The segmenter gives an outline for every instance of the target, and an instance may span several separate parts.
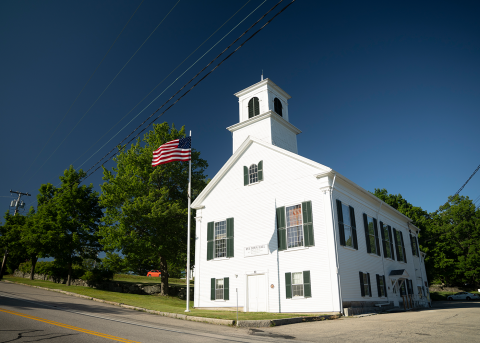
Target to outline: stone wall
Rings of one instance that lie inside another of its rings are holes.
[[[387,302],[389,301],[343,301],[344,313],[345,316],[349,316],[362,314],[369,313],[376,313],[383,312],[390,309],[394,309],[394,305],[393,301]],[[374,305],[379,304],[388,304],[389,305],[383,305],[380,307]]]
[[[91,284],[81,279],[71,279],[71,285],[78,286],[92,287],[93,288],[115,292],[124,293],[148,295],[152,295],[161,293],[161,284],[141,284],[143,283],[136,284],[127,282],[109,281],[96,284]],[[178,297],[181,299],[186,299],[186,287],[169,286],[169,295]],[[67,280],[62,278],[59,278],[41,274],[34,274],[34,279],[53,282],[57,283],[66,284]],[[14,277],[29,278],[31,273],[25,273],[17,270],[14,273]],[[190,300],[193,300],[193,285],[190,289]]]

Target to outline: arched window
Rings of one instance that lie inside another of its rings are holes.
[[[258,182],[258,168],[256,164],[252,164],[249,168],[249,184],[255,183]]]
[[[249,119],[257,115],[259,115],[259,100],[257,97],[253,97],[249,102],[248,105],[248,109]]]
[[[283,116],[282,113],[282,105],[281,101],[277,98],[275,98],[274,101],[274,110],[278,115]]]

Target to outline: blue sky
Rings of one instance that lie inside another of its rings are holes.
[[[333,168],[367,190],[384,187],[391,193],[400,193],[413,204],[433,212],[459,189],[479,164],[480,92],[480,38],[479,3],[473,1],[335,2],[298,0],[157,121],[184,125],[193,132],[193,145],[209,163],[208,174],[212,178],[232,154],[231,135],[225,128],[238,122],[238,103],[234,93],[260,81],[261,71],[292,96],[289,105],[290,121],[304,132],[298,136],[299,154]],[[9,189],[32,193],[32,197],[24,198],[28,206],[34,203],[41,183],[58,183],[58,177],[70,164],[87,170],[271,7],[277,0],[204,1],[178,0],[64,2],[4,1],[0,3],[0,88],[2,167],[0,171],[0,206],[7,211],[10,201]],[[178,80],[102,149],[104,144],[180,75],[259,5],[261,6]],[[480,196],[480,172],[470,182],[461,193],[474,199]],[[169,76],[172,71],[229,18],[232,18]],[[86,180],[99,190],[101,171]],[[107,55],[87,85],[82,89],[108,51]],[[290,2],[285,0],[272,14]],[[164,82],[148,95],[165,78]],[[123,120],[107,133],[124,116]]]

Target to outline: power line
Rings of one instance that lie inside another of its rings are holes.
[[[144,1],[142,0],[127,22],[122,29],[108,50],[87,81],[73,102],[70,106],[65,114],[55,129],[45,143],[40,151],[34,159],[30,166],[26,169],[22,179],[34,164],[37,159],[43,151],[46,146],[68,114],[73,106],[76,102],[90,81],[111,50],[120,36],[123,32]]]
[[[198,59],[189,67],[181,74],[167,87],[151,102],[140,112],[131,120],[99,149],[80,165],[77,169],[82,167],[86,162],[96,154],[107,144],[114,138],[124,129],[160,96],[174,84],[181,77],[196,64],[209,52],[223,40],[268,0],[264,0],[263,2],[238,23],[238,24],[219,40]],[[98,140],[80,156],[74,161],[69,165],[72,165],[97,143],[120,122],[129,114],[149,95],[169,76],[179,67],[196,51],[227,23],[242,9],[252,0],[249,0],[239,9],[226,21],[216,30],[201,44],[174,69],[142,99],[139,103],[114,125]],[[37,201],[34,201],[33,206]],[[56,187],[57,187],[61,184],[59,183]]]
[[[258,30],[254,33],[219,63],[188,90],[183,94],[172,104],[153,120],[135,136],[125,144],[128,144],[135,139],[147,128],[163,115],[167,111],[194,88],[214,71],[230,57],[271,22],[281,13],[297,0],[293,0],[278,12]],[[183,89],[197,77],[201,73],[225,52],[242,37],[284,0],[281,0],[269,10],[253,24],[213,60],[209,63],[189,81],[183,86],[166,102],[154,112],[141,124],[119,143],[117,146],[120,145],[140,127]],[[96,172],[98,169],[110,160],[118,153],[118,151],[110,157],[103,163],[89,174],[87,173],[97,165],[114,150],[117,148],[114,148],[84,173],[88,174],[84,178],[80,180],[80,183]]]
[[[463,185],[454,195],[458,195],[463,189],[466,185],[472,178],[477,172],[480,168],[480,164],[471,175],[468,179]]]
[[[291,2],[278,12],[258,30],[254,33],[219,63],[188,90],[183,94],[172,104],[153,120],[135,136],[125,144],[127,145],[139,136],[143,131],[157,120],[172,107],[194,88],[214,71],[224,62],[229,58],[251,39],[270,23],[274,19],[297,0],[292,0]],[[116,147],[121,146],[124,141],[130,136],[164,106],[184,88],[217,59],[252,28],[282,2],[284,1],[281,0],[275,5],[243,33],[221,53],[182,87],[176,93],[154,112],[141,124],[119,143]],[[88,172],[93,168],[112,152],[117,148],[114,148],[103,157],[94,165],[86,171],[87,175],[82,181],[89,177],[94,173],[102,166],[116,155],[119,150],[116,152],[92,172],[89,175]]]
[[[78,167],[79,168],[82,166],[96,154],[115,137],[122,131],[135,119],[142,113],[180,78],[190,69],[197,63],[208,53],[242,23],[261,6],[268,0],[264,0],[261,4],[250,13],[222,38],[218,41],[188,68],[180,75],[153,100],[145,107],[109,140],[104,144],[93,154]],[[193,51],[159,83],[141,100],[123,117],[115,124],[93,144],[81,155],[74,161],[70,164],[73,165],[79,159],[84,155],[104,137],[117,125],[126,117],[141,103],[157,88],[176,70],[194,53],[202,46],[217,32],[226,24],[241,10],[252,0],[248,0],[246,3],[216,30],[202,43]]]
[[[61,142],[51,154],[37,170],[30,177],[25,183],[29,181],[47,162],[51,158],[64,142],[70,135],[87,114],[93,107],[98,101],[113,82],[133,58],[153,34],[169,15],[178,4],[182,0],[178,0],[176,4],[174,5],[157,26],[150,34],[147,38],[141,45],[124,65],[107,86],[97,98],[94,102],[78,121],[75,125]]]

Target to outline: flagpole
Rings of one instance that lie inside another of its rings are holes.
[[[189,173],[188,196],[188,217],[187,222],[188,220],[187,239],[187,263],[186,280],[187,284],[186,301],[186,308],[185,312],[190,312],[189,308],[190,294],[190,290],[189,292],[190,286],[190,236],[191,218],[190,214],[191,196],[191,159],[190,157],[189,164]],[[190,131],[190,138],[191,136],[191,129]]]

